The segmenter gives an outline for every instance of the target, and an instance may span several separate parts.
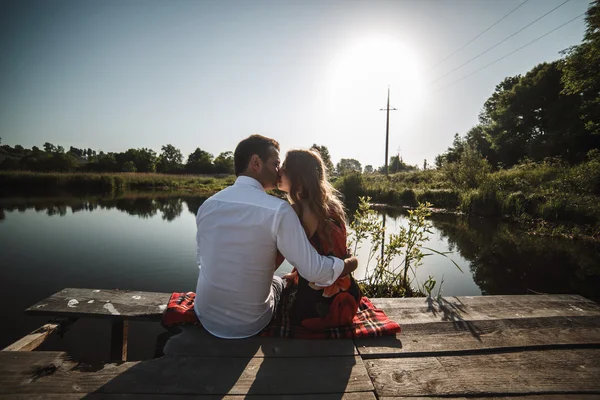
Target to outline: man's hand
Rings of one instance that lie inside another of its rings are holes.
[[[344,262],[344,268],[340,276],[341,277],[345,276],[354,271],[358,266],[358,260],[357,258],[353,256],[354,257],[347,258],[343,260]]]

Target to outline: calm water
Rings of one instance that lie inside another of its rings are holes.
[[[167,292],[194,290],[197,276],[195,261],[195,213],[203,199],[191,197],[176,198],[133,196],[118,198],[102,198],[0,199],[0,263],[3,277],[0,281],[2,328],[0,332],[0,349],[46,322],[47,318],[24,316],[23,310],[32,304],[66,287],[120,289]],[[600,249],[598,244],[546,238],[522,234],[509,225],[497,221],[442,215],[432,218],[434,229],[427,246],[439,251],[451,251],[450,257],[462,268],[462,273],[448,260],[438,255],[425,257],[423,265],[417,269],[416,283],[422,283],[432,274],[439,283],[443,277],[442,295],[447,296],[490,294],[563,293],[577,293],[596,301],[600,300]],[[105,320],[75,323],[62,339],[54,338],[44,348],[66,350],[78,358],[91,360],[106,358],[109,350],[109,325]],[[157,324],[140,322],[131,325],[129,351],[132,359],[152,358],[156,336],[164,330]],[[384,209],[387,230],[391,232],[407,222],[403,214]],[[362,262],[366,260],[367,243],[358,254]],[[287,272],[291,266],[285,264],[277,271],[281,274]],[[358,277],[364,273],[364,262],[357,272]]]

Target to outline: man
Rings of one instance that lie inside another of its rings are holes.
[[[275,311],[283,289],[283,280],[274,275],[277,249],[309,281],[325,285],[333,283],[338,277],[352,272],[357,266],[356,257],[345,260],[319,255],[309,242],[296,214],[287,202],[269,195],[264,191],[277,187],[279,164],[279,145],[275,140],[258,135],[252,135],[238,144],[234,153],[234,163],[237,179],[234,185],[219,192],[205,201],[199,209],[197,215],[197,259],[199,274],[196,293],[195,311],[204,328],[215,336],[223,338],[244,338],[257,334],[269,323]]]

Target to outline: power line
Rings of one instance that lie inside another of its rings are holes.
[[[518,9],[527,3],[530,0],[526,0],[520,4],[502,17],[486,29],[478,34],[473,38],[453,52],[444,58],[434,64],[431,68],[433,68],[439,65],[454,55],[473,42],[509,16]]]
[[[535,23],[551,13],[559,8],[571,0],[565,0],[565,1],[536,19],[528,24],[522,28],[484,51],[445,74],[436,79],[429,84],[435,83],[456,71],[475,60],[508,40],[524,30]]]
[[[433,93],[439,92],[481,71],[502,60],[523,49],[543,38],[585,15],[587,13],[583,13],[548,32],[542,35],[526,44],[499,58],[494,61],[463,77],[447,85],[440,88]]]

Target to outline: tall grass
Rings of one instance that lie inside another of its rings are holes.
[[[44,173],[21,171],[0,172],[0,194],[44,194],[62,192],[89,193],[108,193],[124,190],[189,190],[201,195],[214,193],[234,183],[234,176],[169,175],[153,173]]]

